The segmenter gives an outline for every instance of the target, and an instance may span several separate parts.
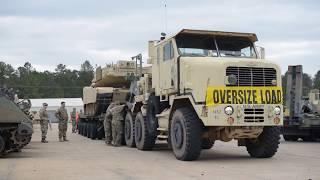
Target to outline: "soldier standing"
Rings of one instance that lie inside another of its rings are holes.
[[[73,110],[70,115],[72,124],[72,133],[75,133],[76,131],[76,121],[77,115],[76,108],[73,108]]]
[[[125,105],[120,105],[116,106],[111,109],[112,119],[112,145],[115,146],[121,146],[123,137],[123,125],[124,117],[123,112]]]
[[[112,118],[111,109],[120,103],[116,102],[112,102],[114,103],[111,103],[108,107],[106,111],[106,113],[104,121],[105,138],[105,142],[107,145],[111,145],[112,139],[112,124],[111,126]]]
[[[47,103],[43,103],[43,107],[40,109],[39,114],[40,119],[40,123],[42,138],[41,142],[44,143],[48,143],[48,141],[46,139],[48,128],[49,119],[48,118],[47,108],[48,104]]]
[[[65,102],[61,102],[61,107],[57,110],[56,115],[57,119],[58,117],[59,123],[58,127],[59,129],[59,140],[60,142],[67,141],[68,141],[66,137],[67,127],[68,119],[68,115],[67,111],[65,107]]]

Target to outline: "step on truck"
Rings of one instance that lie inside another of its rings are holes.
[[[166,140],[178,160],[195,160],[200,156],[201,150],[211,148],[217,140],[226,142],[237,139],[239,146],[245,146],[250,156],[258,158],[270,158],[277,152],[280,138],[280,127],[283,123],[283,116],[281,74],[279,66],[272,62],[265,60],[264,55],[264,49],[255,47],[257,36],[252,33],[242,33],[185,29],[171,37],[162,36],[160,40],[149,41],[149,55],[147,63],[152,65],[151,70],[143,72],[141,55],[134,57],[136,70],[132,79],[129,90],[129,101],[126,102],[129,110],[125,113],[124,134],[126,146],[136,147],[140,150],[152,150],[157,140]]]

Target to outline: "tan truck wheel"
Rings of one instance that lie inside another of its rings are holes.
[[[124,125],[125,141],[126,145],[129,147],[135,147],[135,129],[134,122],[131,112],[128,112],[126,115]]]
[[[141,112],[140,112],[136,115],[135,122],[135,141],[136,147],[140,150],[152,150],[155,144],[156,136],[154,136],[154,133],[150,134],[148,130],[147,123],[148,125],[146,117],[143,116]]]
[[[202,126],[199,120],[194,111],[188,108],[179,108],[174,112],[170,128],[170,135],[172,148],[176,158],[179,160],[187,161],[196,160],[200,156],[201,148],[202,143],[201,142]]]
[[[254,139],[248,139],[246,143],[247,150],[251,157],[260,158],[269,158],[275,155],[276,152],[280,143],[280,131],[279,127],[264,127],[264,131],[260,134],[258,138]]]

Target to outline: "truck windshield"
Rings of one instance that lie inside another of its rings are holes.
[[[221,36],[216,37],[200,35],[184,35],[176,37],[177,44],[179,53],[181,56],[194,57],[227,57],[250,58],[257,58],[254,48],[253,44],[248,38],[236,37],[225,37]]]

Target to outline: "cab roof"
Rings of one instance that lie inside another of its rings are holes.
[[[181,35],[186,35],[190,34],[190,35],[194,34],[203,35],[222,36],[227,36],[240,37],[244,37],[249,38],[252,42],[256,42],[258,39],[256,35],[257,34],[251,33],[247,33],[233,32],[217,31],[201,30],[187,29],[183,29],[175,35],[173,37]]]

